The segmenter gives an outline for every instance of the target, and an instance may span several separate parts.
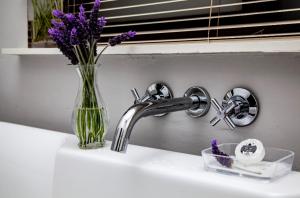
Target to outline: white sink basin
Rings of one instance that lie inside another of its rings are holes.
[[[69,135],[61,133],[40,129],[18,125],[0,122],[0,198],[51,198],[54,169],[56,154],[57,151],[65,141],[68,136]]]
[[[300,173],[294,172],[278,180],[271,182],[207,172],[203,168],[203,161],[201,157],[197,156],[137,146],[129,145],[126,155],[110,151],[108,142],[105,148],[94,150],[81,150],[77,148],[77,142],[75,136],[39,129],[0,122],[0,197],[7,198],[31,198],[35,197],[72,198],[98,197],[119,198],[151,198],[155,197],[176,198],[197,198],[201,197],[210,198],[228,197],[233,198],[300,198]]]

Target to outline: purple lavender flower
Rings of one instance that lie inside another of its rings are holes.
[[[84,5],[80,5],[79,9],[80,11],[78,15],[79,19],[79,26],[76,28],[79,29],[80,35],[82,35],[81,38],[86,38],[83,40],[90,40],[90,33],[89,35],[90,30],[87,18],[85,14],[85,10],[83,6]]]
[[[48,31],[49,35],[54,41],[58,42],[62,42],[64,41],[63,36],[63,32],[61,30],[54,28],[50,28]]]
[[[91,30],[92,30],[91,33],[93,37],[95,40],[99,40],[101,36],[102,30],[103,32],[104,26],[105,26],[107,22],[105,18],[106,17],[101,17],[97,19],[97,23],[95,25]]]
[[[58,47],[61,51],[71,62],[74,65],[78,64],[78,60],[74,52],[73,47],[68,40],[69,40],[68,37],[70,36],[66,35],[66,30],[61,30],[54,28],[50,28],[48,31],[49,35],[56,43]]]
[[[233,161],[231,158],[228,157],[230,156],[225,153],[219,150],[218,146],[217,145],[217,141],[218,140],[214,139],[211,141],[212,153],[212,154],[217,155],[216,158],[217,160],[220,164],[229,168],[231,168]],[[222,157],[223,156],[225,157]]]
[[[107,21],[104,17],[99,17],[99,12],[101,0],[95,0],[89,19],[87,18],[83,4],[79,8],[79,15],[74,15],[70,13],[66,14],[59,10],[54,10],[53,15],[59,20],[51,20],[52,28],[50,28],[48,32],[50,36],[56,43],[58,47],[66,57],[70,59],[72,64],[78,64],[79,61],[75,53],[77,53],[74,49],[75,45],[80,53],[80,59],[89,62],[90,53],[94,53],[95,57],[97,55],[97,51],[96,44],[99,40],[102,32]],[[136,33],[134,31],[130,31],[119,35],[109,40],[108,46],[114,46],[122,42],[134,37]]]
[[[92,11],[90,17],[89,25],[91,33],[91,35],[92,35],[94,39],[98,40],[100,39],[100,35],[102,31],[101,27],[100,29],[98,25],[99,11],[101,2],[100,0],[96,0],[92,9]]]
[[[99,10],[100,8],[101,0],[95,0],[93,8],[93,10]]]
[[[50,28],[48,31],[48,32],[50,36],[51,37],[56,39],[57,38],[60,36],[58,29],[54,28]]]
[[[134,31],[128,31],[130,32],[123,33],[120,35],[114,37],[110,39],[109,38],[109,42],[110,46],[114,46],[120,44],[124,41],[128,40],[132,38],[136,35],[136,32]]]
[[[64,13],[62,11],[58,10],[53,10],[52,12],[53,16],[55,16],[57,18],[62,19],[64,17]]]
[[[73,14],[69,13],[64,15],[66,16],[65,17],[68,21],[69,22],[71,23],[75,21],[76,19],[76,18]]]
[[[82,4],[81,4],[79,8],[80,12],[79,13],[79,19],[81,23],[85,23],[86,21],[85,9],[84,8]]]
[[[77,32],[77,29],[74,27],[71,31],[70,37],[70,41],[71,45],[79,45],[80,41],[79,43]]]
[[[104,26],[105,26],[107,22],[105,18],[106,17],[100,17],[99,19],[98,17],[97,26],[99,26],[97,27],[104,28]]]
[[[52,18],[51,23],[53,26],[53,27],[57,29],[64,28],[64,26],[65,26],[63,22],[60,22],[54,19],[53,20]]]

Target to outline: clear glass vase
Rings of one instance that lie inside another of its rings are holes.
[[[98,65],[78,65],[76,69],[79,76],[79,87],[72,116],[72,126],[75,133],[79,140],[79,144],[78,144],[81,149],[93,149],[103,147],[106,141],[104,140],[107,129],[108,124],[108,120],[106,108],[97,86],[97,73]]]

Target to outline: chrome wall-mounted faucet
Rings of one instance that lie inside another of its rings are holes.
[[[205,115],[208,111],[210,107],[210,97],[207,91],[200,87],[192,87],[188,89],[185,93],[183,97],[177,98],[173,98],[172,92],[170,88],[166,85],[162,83],[154,83],[148,87],[144,96],[140,97],[136,89],[131,90],[135,98],[135,102],[123,115],[120,120],[116,129],[115,133],[111,147],[111,150],[119,152],[126,152],[127,147],[132,130],[135,124],[140,118],[150,116],[162,116],[168,113],[177,111],[186,110],[187,114],[193,117],[200,117]]]
[[[210,125],[215,126],[220,120],[224,120],[227,125],[232,129],[237,127],[241,127],[249,125],[255,120],[258,114],[258,102],[256,98],[253,93],[246,89],[242,88],[234,88],[226,93],[223,99],[222,105],[220,105],[214,97],[211,101],[212,106],[213,106],[217,113],[217,115],[210,121]]]

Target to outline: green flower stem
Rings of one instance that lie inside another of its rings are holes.
[[[104,109],[103,107],[99,106],[97,99],[95,83],[95,71],[96,67],[95,65],[97,61],[100,56],[108,46],[103,49],[97,57],[96,61],[94,63],[95,57],[94,53],[94,49],[96,46],[96,41],[93,40],[91,48],[88,55],[88,59],[87,61],[79,46],[74,46],[74,52],[78,59],[80,63],[79,68],[78,67],[80,73],[82,82],[81,93],[81,99],[80,103],[75,110],[76,122],[75,126],[76,134],[79,139],[79,146],[82,148],[87,148],[91,145],[96,143],[102,146],[104,143],[105,128]]]
[[[76,122],[76,133],[79,139],[79,144],[81,148],[87,148],[88,144],[97,143],[103,144],[104,140],[105,121],[103,118],[104,111],[103,107],[99,106],[97,99],[94,81],[95,81],[95,66],[85,65],[80,65],[79,68],[82,80],[82,87],[81,92],[82,90],[81,97],[82,99],[79,105],[75,110]]]
[[[95,63],[96,64],[103,53],[109,46],[109,44],[107,44],[101,51],[96,58]]]

